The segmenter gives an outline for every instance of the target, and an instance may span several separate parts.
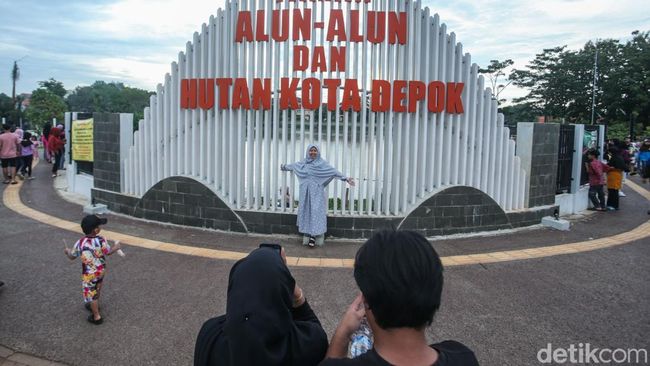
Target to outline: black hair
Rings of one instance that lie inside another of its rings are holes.
[[[30,132],[25,131],[23,137],[23,141],[22,139],[21,144],[23,147],[27,147],[33,145],[33,143],[31,140],[32,135],[31,134]]]
[[[650,143],[650,139],[648,138],[646,138],[641,145],[639,149],[641,151],[646,151],[650,150],[650,147],[648,147],[647,143]]]
[[[49,122],[44,125],[42,134],[44,135],[46,139],[48,139],[50,134],[51,129],[52,127],[50,123]]]
[[[587,155],[594,155],[592,156],[598,157],[600,154],[599,150],[595,149],[590,149],[587,151]]]
[[[7,124],[3,124],[2,126],[3,130],[10,130],[11,128],[11,126]]]
[[[384,230],[374,234],[357,252],[354,268],[354,277],[378,325],[383,329],[406,327],[420,329],[431,324],[434,314],[440,307],[443,284],[443,268],[439,257],[431,245],[421,234],[411,231]]]

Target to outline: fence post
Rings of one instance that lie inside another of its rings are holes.
[[[532,154],[533,150],[533,135],[535,122],[518,122],[517,127],[516,156],[520,158],[522,171],[523,169],[526,173],[526,181],[524,187],[524,207],[529,208],[530,187],[531,177]]]
[[[74,178],[76,174],[77,170],[76,163],[72,158],[72,120],[76,118],[76,113],[72,112],[65,112],[64,117],[64,125],[67,126],[66,133],[66,142],[65,146],[66,152],[69,157],[67,162],[68,164],[67,168],[65,172],[68,185],[68,191],[72,192],[76,192],[76,188],[75,186],[76,182]]]
[[[605,147],[605,138],[606,126],[604,125],[599,125],[598,141],[600,153],[600,160],[604,159]]]
[[[121,193],[128,192],[125,182],[126,172],[125,173],[126,165],[125,163],[128,159],[129,149],[133,144],[133,114],[129,113],[121,113],[119,116],[119,124],[120,122],[119,132],[120,148],[119,146],[120,162],[120,181]],[[165,156],[164,159],[169,159],[169,156]],[[163,158],[161,155],[159,159]],[[167,144],[166,140],[164,143]]]
[[[584,141],[584,137],[585,125],[579,124],[575,125],[574,136],[574,148],[572,170],[571,193],[578,193],[581,185],[582,159],[583,153],[582,153]]]

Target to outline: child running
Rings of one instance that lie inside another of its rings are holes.
[[[99,235],[101,230],[99,225],[104,225],[108,222],[106,218],[100,218],[95,215],[88,215],[83,218],[81,222],[81,227],[85,236],[77,241],[72,250],[65,248],[65,253],[71,261],[81,256],[82,264],[82,285],[85,307],[93,313],[86,319],[91,323],[97,325],[102,324],[103,320],[99,312],[99,306],[98,302],[106,269],[106,255],[111,255],[120,249],[121,245],[117,241],[112,247],[108,245],[107,240]]]
[[[27,178],[29,180],[33,180],[32,173],[32,169],[34,153],[34,145],[32,139],[31,133],[27,132],[24,132],[23,139],[20,144],[21,146],[21,156],[18,158],[23,160],[21,165],[19,178],[20,176],[23,179]]]

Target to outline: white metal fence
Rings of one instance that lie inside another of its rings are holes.
[[[160,180],[172,176],[190,176],[209,187],[234,209],[262,211],[295,212],[297,181],[291,174],[279,171],[280,164],[303,159],[307,143],[320,144],[323,157],[345,174],[354,178],[358,184],[352,189],[335,180],[329,187],[330,214],[403,216],[433,194],[447,187],[458,185],[472,186],[488,194],[506,211],[524,208],[525,175],[497,106],[469,54],[465,54],[454,33],[448,34],[445,25],[418,1],[374,0],[370,4],[351,2],[287,2],[276,4],[274,0],[227,1],[225,10],[218,10],[185,47],[151,100],[124,165],[124,193],[141,196]],[[406,11],[408,15],[408,41],[406,45],[348,43],[346,55],[347,72],[293,72],[290,63],[294,45],[330,47],[343,44],[325,41],[324,30],[315,29],[311,41],[234,43],[235,24],[239,10],[267,9],[265,26],[269,34],[273,6],[285,9],[313,9],[313,22],[325,21],[330,8],[342,9],[349,19],[350,10],[360,10],[365,25],[367,10],[386,11]],[[275,92],[272,109],[264,111],[244,110],[186,110],[180,108],[180,79],[216,77],[247,78],[251,86],[253,78],[272,78],[273,90],[278,91],[280,77],[359,79],[363,104],[361,112],[329,112],[325,106],[317,110],[280,110]],[[416,113],[372,112],[368,104],[370,81],[374,79],[464,82],[464,114],[429,113],[425,101],[419,102]],[[293,199],[284,201],[287,190]]]

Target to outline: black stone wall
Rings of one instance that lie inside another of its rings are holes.
[[[116,192],[121,192],[120,151],[120,118],[119,114],[109,113],[94,113],[93,131],[94,157],[93,171],[94,181],[94,188]]]
[[[420,231],[427,236],[445,235],[466,232],[488,231],[511,228],[508,216],[494,200],[486,194],[474,188],[462,186],[449,188],[435,195],[427,200],[404,219],[400,228]]]
[[[140,218],[156,221],[196,227],[238,232],[247,232],[246,228],[243,223],[231,209],[213,192],[202,184],[192,179],[183,177],[172,177],[163,180],[155,185],[140,199],[134,197],[95,189],[92,194],[96,203],[106,204],[110,210]]]
[[[128,215],[162,222],[227,231],[272,234],[298,235],[295,214],[265,212],[233,211],[215,194],[201,183],[187,177],[172,177],[159,182],[146,193],[141,199],[101,189],[93,189],[92,196],[96,203],[106,204],[110,210]],[[352,238],[369,238],[376,230],[391,228],[415,230],[427,236],[447,235],[451,234],[506,229],[539,224],[543,216],[551,215],[555,207],[525,211],[506,213],[489,196],[478,190],[470,187],[454,187],[443,191],[430,198],[405,218],[369,217],[328,217],[328,237]]]
[[[551,205],[555,205],[556,184],[558,157],[558,148],[560,129],[560,124],[544,124],[536,123],[534,126],[533,135],[532,154],[529,197],[528,207],[534,207]]]
[[[130,196],[115,192],[101,189],[93,188],[91,191],[91,196],[94,203],[99,204],[105,204],[111,211],[131,216],[135,216],[135,209],[141,199],[136,197]]]

